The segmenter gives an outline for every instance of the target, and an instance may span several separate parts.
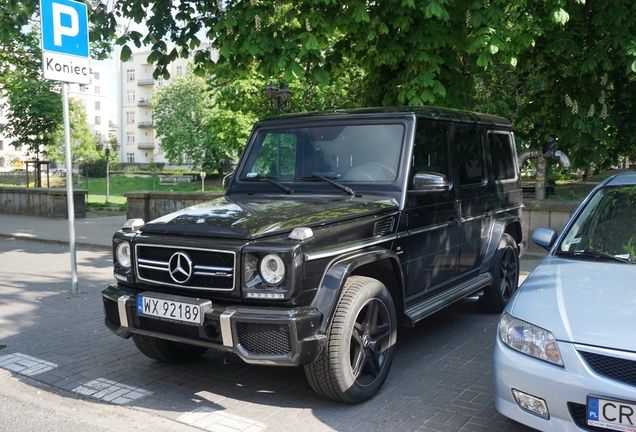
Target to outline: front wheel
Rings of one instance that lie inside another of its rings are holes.
[[[377,393],[387,377],[393,358],[397,332],[397,325],[395,309],[391,295],[385,286],[377,280],[368,277],[352,276],[347,280],[333,318],[327,329],[327,342],[318,358],[312,363],[305,366],[305,373],[312,388],[318,393],[328,398],[349,403],[359,403],[369,399]]]
[[[482,297],[479,302],[481,307],[488,312],[501,313],[518,288],[519,276],[519,264],[518,247],[513,237],[506,233],[504,233],[501,238],[491,266],[491,271],[493,279],[492,284],[485,289]]]
[[[162,339],[137,334],[133,334],[132,339],[139,351],[148,357],[164,363],[184,363],[198,358],[206,352],[207,348],[182,343],[174,342]]]

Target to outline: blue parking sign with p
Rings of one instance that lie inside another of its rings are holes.
[[[41,0],[41,15],[43,50],[82,57],[88,57],[89,53],[87,14],[87,7],[85,4],[69,0]]]

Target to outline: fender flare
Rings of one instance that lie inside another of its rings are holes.
[[[322,316],[319,332],[324,332],[330,322],[346,281],[358,267],[386,260],[390,260],[394,268],[400,268],[401,265],[398,257],[393,251],[385,249],[374,249],[341,256],[336,258],[329,263],[320,281],[316,295],[312,302],[312,306],[323,315]],[[395,275],[401,290],[404,285],[403,275],[400,271]]]
[[[521,225],[521,221],[518,217],[511,215],[503,215],[493,222],[491,235],[490,236],[490,241],[487,247],[482,264],[480,269],[480,273],[485,273],[489,271],[500,241],[504,233],[506,233],[509,226],[513,224],[517,224]],[[519,247],[521,238],[515,238]],[[519,226],[519,235],[521,235],[521,229]]]

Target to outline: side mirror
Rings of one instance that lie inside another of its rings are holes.
[[[416,174],[413,179],[413,188],[410,192],[428,193],[445,192],[449,192],[450,186],[447,177],[443,174],[432,172],[421,172]]]
[[[552,247],[557,237],[557,233],[554,229],[546,228],[542,228],[540,227],[535,229],[532,235],[532,239],[534,243],[548,250]]]
[[[234,175],[234,172],[232,172],[223,177],[222,183],[223,189],[226,193],[228,191],[229,187]]]

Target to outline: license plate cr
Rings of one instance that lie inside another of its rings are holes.
[[[631,432],[636,432],[636,403],[630,402],[611,400],[589,396],[587,399],[587,425],[594,426],[618,431]]]
[[[156,298],[139,295],[137,297],[137,312],[141,315],[146,315],[195,324],[201,324],[203,321],[203,314],[202,305],[172,300]]]

